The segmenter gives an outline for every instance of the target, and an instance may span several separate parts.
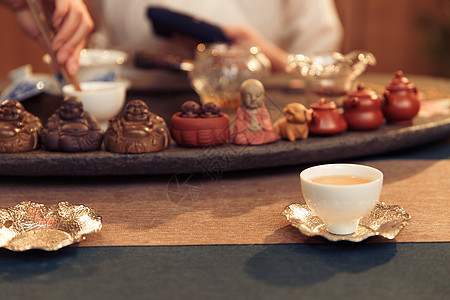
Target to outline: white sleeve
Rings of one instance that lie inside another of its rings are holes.
[[[283,39],[286,45],[288,53],[308,53],[330,51],[339,51],[341,46],[343,35],[343,28],[337,12],[335,4],[333,0],[285,0],[285,23],[283,35]]]

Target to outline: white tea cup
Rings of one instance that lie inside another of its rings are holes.
[[[316,166],[306,169],[300,173],[301,190],[306,203],[312,211],[316,213],[323,221],[327,230],[331,233],[341,235],[351,234],[355,232],[361,218],[369,214],[377,202],[381,193],[383,181],[383,173],[375,168],[363,165],[353,164],[327,164]]]
[[[106,130],[109,120],[117,115],[122,111],[126,98],[126,85],[121,82],[113,81],[109,82],[105,81],[94,81],[90,82],[80,82],[81,91],[75,90],[72,84],[66,85],[62,89],[64,97],[70,96],[74,96],[78,98],[82,101],[84,110],[90,112],[96,119],[103,130]]]

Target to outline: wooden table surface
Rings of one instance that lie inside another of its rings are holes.
[[[80,246],[167,245],[253,244],[315,242],[322,239],[311,239],[301,234],[280,214],[284,207],[292,203],[303,203],[298,175],[303,167],[297,167],[240,172],[219,175],[215,178],[202,177],[202,175],[181,175],[154,177],[147,176],[111,177],[91,177],[61,178],[56,177],[34,178],[3,178],[0,183],[3,207],[12,206],[22,201],[31,201],[50,205],[63,201],[73,204],[83,204],[94,209],[103,219],[103,229],[98,233],[90,235]],[[354,161],[380,169],[384,174],[385,180],[380,200],[391,205],[401,205],[411,216],[411,223],[402,230],[395,242],[437,242],[450,241],[449,197],[450,193],[450,160],[403,160],[389,159]],[[387,241],[381,238],[375,241]]]

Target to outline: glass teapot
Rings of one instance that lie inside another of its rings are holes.
[[[375,65],[376,61],[375,56],[370,52],[355,50],[345,55],[338,52],[320,53],[308,56],[303,54],[293,54],[289,55],[286,69],[288,72],[297,71],[300,76],[305,79],[307,88],[309,92],[319,97],[333,98],[332,100],[339,102],[334,98],[346,95],[353,87],[355,79],[365,71],[368,65]]]
[[[242,82],[250,78],[254,78],[262,81],[270,72],[271,66],[270,62],[266,56],[256,46],[247,46],[231,45],[218,43],[206,46],[203,44],[198,44],[196,55],[194,61],[194,69],[188,75],[192,86],[199,95],[202,103],[211,102],[217,103],[221,108],[234,107],[238,107],[240,102],[239,95],[239,89]]]

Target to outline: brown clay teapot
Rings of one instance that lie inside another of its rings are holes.
[[[349,129],[354,130],[370,130],[375,129],[382,125],[384,121],[383,113],[381,109],[382,101],[379,95],[371,89],[365,88],[364,84],[360,83],[357,88],[357,91],[349,93],[343,104],[344,111],[343,115],[348,125]]]
[[[316,135],[330,135],[337,134],[346,130],[347,128],[347,124],[344,118],[337,108],[335,102],[326,102],[325,98],[321,98],[319,102],[310,105],[310,107],[313,111],[312,115],[312,119],[309,125],[309,133]]]
[[[403,76],[403,72],[400,70],[395,73],[395,77],[389,82],[383,95],[383,100],[382,111],[388,123],[399,125],[411,125],[414,117],[418,114],[420,107],[420,102],[418,98],[418,92],[416,86]]]

